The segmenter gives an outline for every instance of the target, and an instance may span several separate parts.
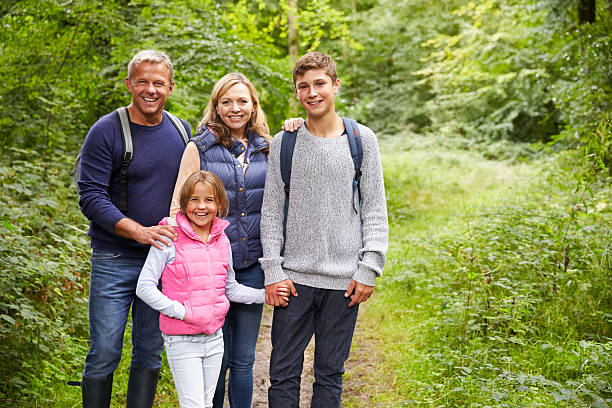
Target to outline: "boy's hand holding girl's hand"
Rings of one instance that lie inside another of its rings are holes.
[[[288,305],[289,299],[289,295],[298,296],[297,292],[292,282],[289,278],[285,280],[266,286],[265,291],[265,300],[267,304],[274,306],[280,306],[284,307]]]

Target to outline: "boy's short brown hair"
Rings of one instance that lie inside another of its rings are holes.
[[[317,69],[324,69],[327,75],[331,78],[332,82],[336,81],[338,77],[335,63],[331,57],[321,52],[316,51],[310,52],[302,56],[296,63],[293,70],[293,81],[295,86],[297,76],[302,75],[308,70]]]

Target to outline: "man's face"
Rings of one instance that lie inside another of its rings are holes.
[[[334,95],[338,92],[340,81],[338,78],[333,83],[331,78],[325,71],[325,69],[313,69],[307,71],[303,74],[296,77],[295,83],[297,96],[301,104],[307,112],[307,116],[311,118],[319,118],[323,117],[330,112],[335,112],[334,105]]]
[[[131,78],[126,78],[125,82],[129,92],[132,94],[132,100],[130,114],[130,119],[135,123],[143,125],[157,125],[162,119],[162,113],[166,99],[172,92],[174,83],[170,81],[170,73],[168,67],[162,63],[155,63],[144,61],[134,67]]]

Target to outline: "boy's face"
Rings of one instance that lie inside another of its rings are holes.
[[[338,92],[340,83],[339,77],[334,83],[330,77],[323,68],[308,70],[303,74],[297,76],[295,81],[296,93],[301,105],[303,106],[307,113],[308,118],[320,118],[324,117],[331,112],[335,112],[334,103],[334,95]]]

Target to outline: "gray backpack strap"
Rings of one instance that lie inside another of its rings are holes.
[[[128,203],[127,174],[128,168],[133,158],[134,154],[133,144],[129,122],[129,117],[127,107],[121,107],[116,110],[120,122],[120,126],[124,145],[124,152],[122,164],[121,163],[119,174],[121,189],[120,204],[119,208],[121,212],[125,214],[127,213]]]
[[[184,125],[180,119],[176,116],[170,112],[164,111],[183,139],[185,145],[188,143],[190,138]]]

